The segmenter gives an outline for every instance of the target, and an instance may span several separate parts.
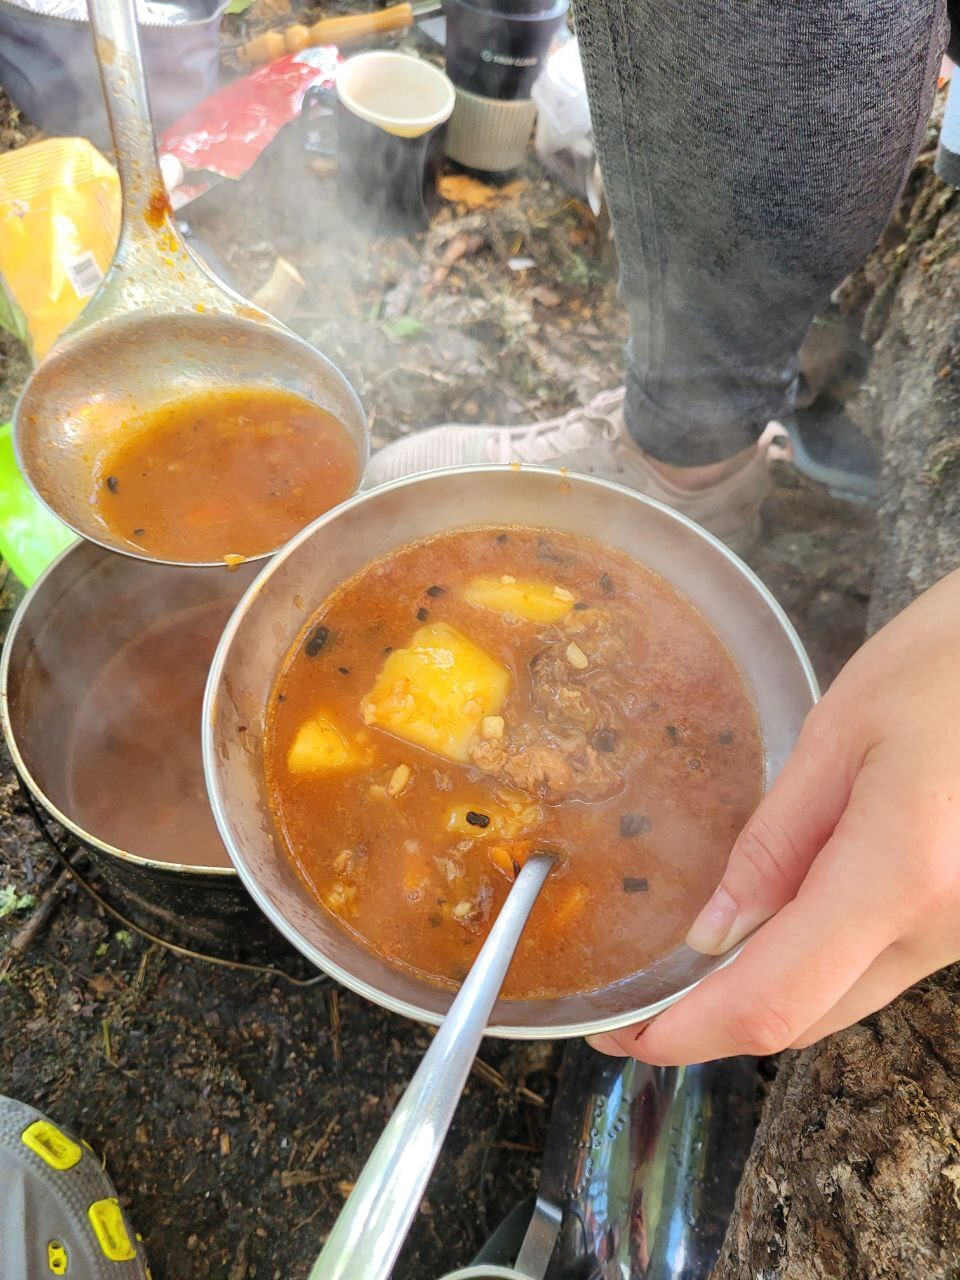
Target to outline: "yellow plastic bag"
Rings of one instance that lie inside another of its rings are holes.
[[[13,329],[28,345],[35,361],[39,361],[96,290],[113,257],[120,226],[120,190],[118,176],[108,161],[84,138],[55,138],[41,141],[0,156],[0,324]]]

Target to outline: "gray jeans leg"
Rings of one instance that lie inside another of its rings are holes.
[[[865,258],[888,218],[923,135],[947,33],[945,0],[574,0],[576,23],[588,86],[596,141],[620,258],[622,295],[630,312],[632,336],[627,352],[627,422],[638,443],[664,462],[693,465],[722,460],[750,446],[768,421],[789,410],[802,336],[834,287]]]

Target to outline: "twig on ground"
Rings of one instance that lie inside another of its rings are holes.
[[[250,1236],[246,1235],[242,1240],[237,1250],[229,1272],[228,1280],[244,1280],[248,1272],[248,1256]]]
[[[44,892],[34,912],[12,937],[0,964],[0,980],[4,977],[14,961],[22,955],[39,935],[51,918],[60,903],[60,891],[71,878],[70,872],[63,870],[54,882]]]
[[[330,1027],[333,1058],[335,1063],[342,1063],[343,1055],[339,993],[335,986],[330,986],[327,992],[327,1005]]]
[[[502,1092],[510,1092],[510,1087],[501,1073],[480,1058],[476,1058],[472,1065],[471,1071],[482,1079],[489,1083]]]

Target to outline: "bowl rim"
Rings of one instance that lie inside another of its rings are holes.
[[[648,496],[613,481],[556,468],[510,463],[495,465],[464,465],[422,472],[369,488],[364,488],[304,528],[263,567],[242,596],[225,626],[210,666],[202,710],[202,753],[208,796],[222,840],[245,889],[270,922],[302,954],[324,972],[349,989],[387,1010],[429,1025],[441,1025],[445,1016],[388,994],[328,958],[277,910],[235,847],[225,804],[219,788],[214,737],[217,715],[217,700],[224,667],[234,638],[267,579],[317,533],[349,511],[387,492],[416,488],[426,480],[483,473],[515,476],[530,473],[599,488],[657,509],[718,549],[736,570],[747,579],[779,623],[800,666],[814,705],[820,696],[818,682],[806,649],[782,607],[758,576],[720,540],[683,514]],[[750,939],[746,938],[725,954],[711,958],[707,971],[681,989],[637,1010],[597,1017],[584,1022],[546,1026],[488,1023],[484,1035],[521,1040],[540,1040],[574,1038],[618,1030],[658,1015],[735,959]]]
[[[80,826],[55,803],[40,785],[25,760],[14,730],[10,713],[10,670],[17,637],[34,599],[39,595],[47,580],[57,572],[68,557],[91,546],[101,554],[110,554],[109,550],[90,540],[79,538],[63,549],[46,567],[25,593],[14,612],[0,655],[0,724],[6,744],[17,774],[32,796],[55,822],[71,833],[79,841],[123,862],[153,870],[196,876],[234,879],[238,875],[233,861],[228,867],[185,864],[138,855],[108,843]],[[206,567],[188,565],[176,567],[193,568]]]

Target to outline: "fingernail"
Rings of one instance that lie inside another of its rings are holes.
[[[738,911],[737,904],[726,890],[720,886],[696,918],[686,937],[687,945],[698,951],[709,954],[721,954],[731,946],[737,937],[736,926]]]

